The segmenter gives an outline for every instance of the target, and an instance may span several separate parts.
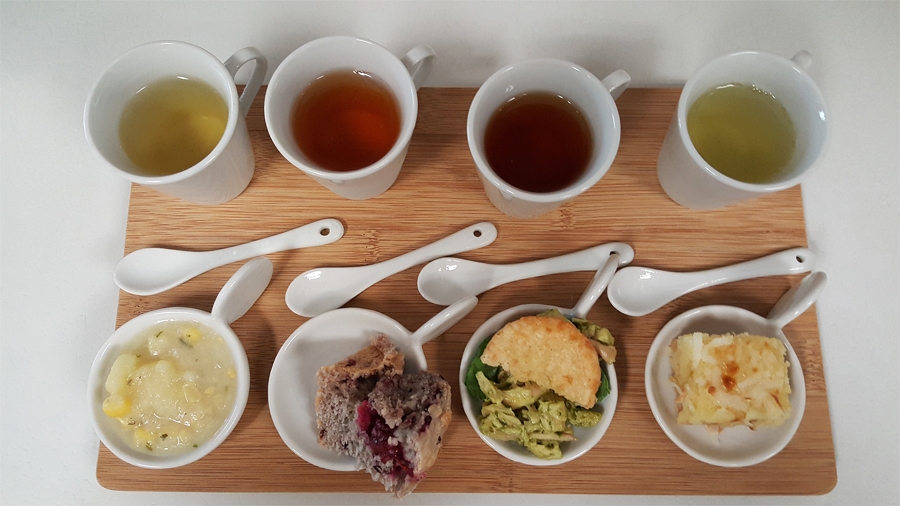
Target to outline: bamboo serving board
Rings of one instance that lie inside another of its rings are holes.
[[[485,196],[467,145],[465,123],[475,89],[424,88],[419,91],[419,117],[404,166],[394,186],[378,198],[355,202],[337,197],[288,163],[277,151],[266,132],[261,91],[247,119],[256,159],[255,177],[242,196],[215,208],[194,205],[133,185],[124,253],[149,246],[201,251],[222,248],[273,235],[319,219],[333,217],[343,221],[345,237],[329,245],[268,255],[276,267],[271,283],[256,305],[232,326],[246,348],[252,376],[249,400],[239,425],[220,447],[196,463],[172,470],[144,470],[122,462],[100,445],[96,476],[103,487],[120,490],[266,492],[385,492],[364,472],[336,472],[318,469],[293,454],[280,439],[267,410],[267,377],[280,346],[306,318],[295,315],[285,305],[284,294],[291,281],[303,271],[322,266],[359,266],[390,259],[480,221],[494,222],[500,235],[492,245],[457,256],[490,263],[513,263],[569,253],[601,243],[623,241],[635,247],[634,265],[674,270],[706,269],[740,262],[785,249],[807,246],[800,187],[720,210],[695,212],[677,205],[664,194],[656,179],[655,160],[679,97],[679,89],[630,89],[617,100],[623,133],[617,159],[599,183],[572,202],[538,219],[522,220],[507,217],[494,208]],[[457,378],[463,349],[474,331],[491,315],[515,305],[537,302],[571,308],[594,274],[581,272],[518,281],[481,294],[478,307],[450,331],[424,346],[429,367],[452,384],[454,418],[444,438],[444,450],[415,493],[446,492],[753,495],[826,494],[837,484],[836,466],[815,310],[807,311],[784,329],[802,363],[807,393],[806,411],[796,436],[780,454],[753,467],[726,469],[698,462],[675,446],[655,423],[644,393],[644,362],[653,339],[667,321],[690,308],[710,304],[729,304],[765,315],[783,293],[802,279],[802,275],[773,277],[733,283],[693,293],[639,319],[619,314],[603,296],[588,317],[610,329],[616,339],[619,400],[610,429],[596,447],[580,458],[564,465],[536,468],[506,460],[482,442],[467,421],[459,399]],[[346,305],[381,311],[413,331],[443,308],[425,301],[416,290],[417,267],[380,281]],[[210,311],[218,291],[242,263],[219,267],[163,294],[145,297],[120,292],[117,326],[146,311],[180,305]]]

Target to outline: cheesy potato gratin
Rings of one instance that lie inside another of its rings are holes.
[[[680,336],[672,341],[670,359],[673,375],[670,379],[677,391],[676,405],[678,423],[684,425],[704,425],[716,434],[725,428],[744,425],[752,428],[782,425],[791,415],[791,407],[788,397],[791,391],[784,345],[779,339],[746,334],[708,335],[699,332]]]

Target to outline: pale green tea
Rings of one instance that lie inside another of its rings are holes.
[[[209,85],[198,80],[179,77],[171,77],[154,82],[139,91],[128,103],[122,113],[119,130],[120,143],[125,153],[146,176],[162,176],[175,174],[193,166],[202,160],[215,148],[225,131],[228,119],[228,107],[223,98]]]
[[[728,84],[714,88],[697,99],[688,111],[687,120],[688,133],[694,146],[702,158],[719,172],[734,179],[749,183],[763,183],[775,180],[792,160],[796,142],[796,134],[792,120],[783,106],[774,96],[751,85],[743,84]]]

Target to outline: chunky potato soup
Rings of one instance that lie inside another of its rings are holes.
[[[104,384],[109,396],[102,402],[105,413],[121,422],[125,439],[138,449],[148,452],[175,452],[188,451],[209,440],[222,425],[234,405],[237,388],[237,377],[233,358],[224,340],[214,331],[195,322],[161,322],[136,339],[134,348],[117,357]]]

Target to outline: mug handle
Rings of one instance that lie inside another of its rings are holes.
[[[434,64],[435,56],[434,50],[429,45],[418,45],[401,58],[401,61],[407,69],[411,76],[417,90],[419,89],[430,74]]]
[[[264,55],[257,49],[253,47],[246,47],[238,51],[225,61],[224,65],[233,78],[242,66],[252,60],[256,62],[254,69],[239,99],[240,108],[240,112],[243,117],[246,117],[254,99],[257,94],[266,75],[267,69],[267,61]]]
[[[810,66],[812,62],[812,57],[810,53],[804,50],[801,50],[790,59],[798,66],[804,70],[807,70]]]
[[[618,98],[627,88],[631,81],[631,78],[629,74],[623,70],[617,70],[600,81],[607,89],[614,100]]]

